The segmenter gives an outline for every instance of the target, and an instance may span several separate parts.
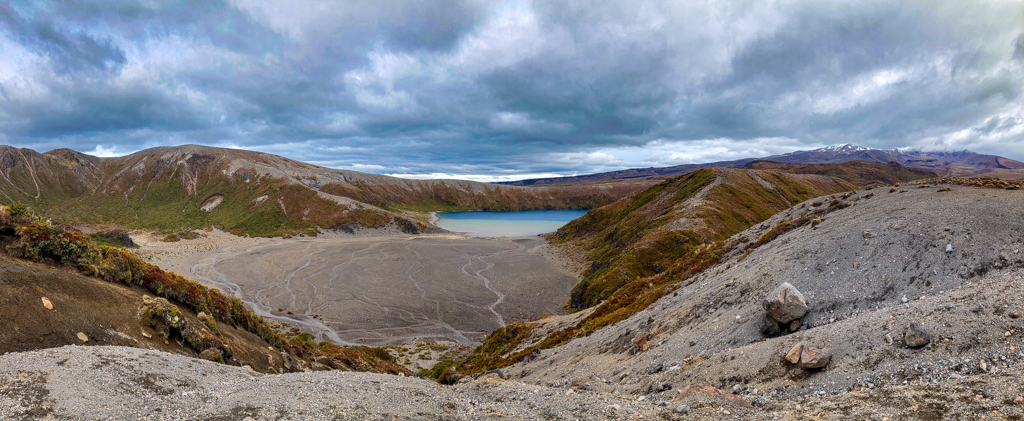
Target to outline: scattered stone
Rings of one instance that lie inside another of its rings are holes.
[[[808,312],[808,307],[805,298],[797,289],[785,281],[769,294],[764,302],[764,306],[769,317],[780,323],[788,323],[804,316]]]
[[[81,342],[86,343],[90,340],[89,339],[87,335],[82,332],[78,332],[76,335]]]
[[[685,414],[689,413],[690,409],[688,405],[683,404],[675,408],[675,412],[683,414]]]
[[[144,331],[141,333],[143,337],[148,338],[152,338],[152,335]]]
[[[674,400],[682,399],[688,396],[698,395],[721,400],[721,402],[730,404],[738,407],[751,408],[751,404],[745,400],[731,393],[721,391],[707,383],[695,383],[687,386],[681,390]]]
[[[875,237],[875,234],[869,230],[868,231],[867,229],[863,231],[863,238],[867,239]]]
[[[798,343],[786,354],[785,359],[792,364],[798,364],[800,360],[800,356],[803,348],[803,343]]]
[[[908,327],[904,335],[904,343],[910,348],[918,348],[923,347],[929,344],[931,340],[930,334],[921,327],[915,323],[911,323]]]
[[[210,347],[200,353],[200,358],[210,361],[219,362],[223,362],[223,356],[218,348]]]
[[[951,244],[947,244],[945,251],[948,253],[951,253],[953,250],[953,246]]]
[[[951,231],[951,228],[950,227],[946,227],[945,226],[944,231],[947,231],[945,232]]]
[[[633,345],[636,350],[646,351],[648,347],[648,343],[650,336],[648,332],[639,332],[632,340]]]
[[[790,322],[788,327],[791,332],[794,332],[798,330],[802,325],[802,321],[798,319],[791,322]]]
[[[738,394],[740,393],[742,389],[740,385],[739,384],[735,384],[732,389],[734,394]]]
[[[499,369],[493,369],[486,371],[483,375],[483,376],[492,375],[492,374],[499,378],[505,381],[506,377],[503,372]]]
[[[988,365],[985,360],[981,360],[979,364],[979,368],[984,372],[988,372]]]
[[[1013,400],[1014,404],[1020,405],[1020,404],[1024,403],[1024,396],[1018,396]]]
[[[825,367],[829,362],[831,358],[831,352],[827,350],[804,346],[800,356],[800,367],[815,369]]]
[[[51,310],[53,309],[53,306],[51,302],[48,298],[44,297],[42,297],[41,300],[43,304],[43,305],[46,309]]]
[[[1020,312],[1016,311],[1014,311],[1010,313],[1011,318],[1017,319],[1015,318],[1020,318],[1021,316]]]
[[[889,333],[884,336],[886,343],[891,345],[893,342],[893,340]]]

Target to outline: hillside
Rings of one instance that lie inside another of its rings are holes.
[[[665,181],[631,197],[589,212],[549,236],[548,240],[588,263],[582,279],[572,291],[568,307],[581,311],[575,320],[543,328],[528,324],[512,324],[496,331],[473,354],[452,369],[465,374],[504,366],[524,359],[537,350],[558,346],[576,337],[585,336],[624,319],[647,307],[664,295],[672,292],[712,265],[739,244],[735,241],[726,241],[729,237],[797,204],[821,195],[856,190],[855,185],[840,178],[812,173],[827,172],[858,175],[853,180],[875,182],[888,179],[909,180],[921,178],[922,174],[907,171],[897,164],[846,163],[833,166],[813,166],[803,169],[813,174],[793,174],[767,170],[739,169],[704,169]],[[840,207],[842,203],[830,203],[826,206],[819,205],[818,212],[824,214]]]
[[[527,188],[453,180],[412,180],[320,167],[260,152],[188,145],[176,147],[159,147],[116,158],[98,158],[65,149],[43,153],[6,146],[0,147],[0,201],[6,203],[22,202],[52,218],[69,223],[115,225],[133,228],[154,228],[170,232],[213,226],[238,234],[275,235],[290,233],[313,233],[316,227],[346,231],[391,227],[411,234],[435,228],[417,218],[429,211],[446,210],[588,208],[603,205],[651,184],[647,181],[576,186]]]
[[[37,217],[24,215],[19,209],[1,208],[0,216],[0,316],[5,322],[0,334],[0,353],[25,351],[69,345],[117,345],[153,349],[274,373],[293,371],[338,369],[412,374],[399,365],[383,350],[364,347],[341,347],[325,342],[316,342],[310,334],[296,329],[280,332],[244,305],[242,301],[140,260],[121,248],[96,245],[80,232]]]
[[[813,415],[827,419],[972,419],[995,412],[1009,420],[1022,416],[1021,390],[1016,380],[1024,371],[1024,354],[1020,354],[1024,289],[1024,198],[1020,183],[945,179],[846,194],[832,194],[789,209],[728,239],[736,245],[720,262],[624,321],[556,348],[534,352],[528,360],[502,370],[506,375],[523,382],[643,395],[650,400],[674,400],[673,405],[688,404],[695,414],[718,418],[771,419],[773,413],[788,412],[794,420]],[[790,283],[803,294],[810,309],[796,330],[764,334],[765,297],[782,282]],[[802,368],[784,360],[788,351],[800,342],[832,355],[823,369]],[[907,329],[913,322],[931,337],[922,348],[911,348]]]
[[[742,168],[755,161],[768,161],[792,164],[834,164],[852,161],[860,161],[885,164],[891,162],[895,162],[907,168],[927,170],[943,176],[964,177],[994,177],[1012,179],[1024,179],[1024,163],[999,156],[979,154],[968,151],[950,152],[933,152],[913,150],[883,150],[847,145],[841,145],[803,151],[797,151],[785,154],[697,164],[688,164],[666,167],[637,168],[571,177],[545,178],[516,181],[505,184],[522,186],[570,183],[585,181],[613,180],[655,176],[668,176],[686,173],[705,168]]]

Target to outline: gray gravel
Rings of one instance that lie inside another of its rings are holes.
[[[404,420],[467,419],[627,419],[643,416],[647,418],[671,411],[667,408],[631,397],[526,385],[491,376],[449,387],[416,378],[349,372],[317,372],[267,375],[240,368],[150,350],[122,347],[67,347],[0,355],[0,420],[67,419],[100,420],[112,419],[239,420],[249,417],[255,420],[394,419]]]

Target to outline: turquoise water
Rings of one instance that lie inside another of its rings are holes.
[[[555,231],[570,221],[584,215],[588,210],[528,210],[526,211],[487,211],[465,212],[444,212],[436,214],[440,218],[435,225],[450,231],[465,233],[472,236],[483,237],[495,237],[506,236],[510,237],[535,235]]]

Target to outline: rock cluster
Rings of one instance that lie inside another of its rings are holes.
[[[832,354],[830,350],[806,346],[802,342],[797,344],[785,355],[785,359],[792,364],[797,365],[804,368],[815,369],[823,368],[830,362]]]

